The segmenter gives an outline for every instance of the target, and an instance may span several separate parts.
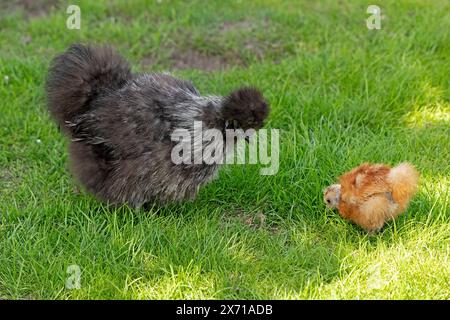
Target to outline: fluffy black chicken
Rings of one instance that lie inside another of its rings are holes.
[[[70,138],[69,152],[72,172],[86,189],[100,199],[115,204],[127,203],[137,208],[147,203],[177,201],[194,198],[200,186],[211,180],[217,174],[218,164],[175,164],[170,157],[175,142],[171,140],[171,132],[181,128],[193,131],[194,121],[201,121],[203,130],[214,128],[221,130],[225,138],[225,129],[231,128],[247,130],[260,128],[269,112],[269,107],[258,89],[248,87],[237,90],[224,97],[218,96],[202,96],[191,83],[166,74],[156,73],[133,74],[127,61],[109,47],[94,47],[77,44],[52,60],[46,87],[50,112],[61,128]]]

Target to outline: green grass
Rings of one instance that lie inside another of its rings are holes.
[[[185,1],[152,1],[81,1],[82,30],[66,30],[66,2],[61,2],[45,14],[35,15],[13,6],[1,10],[0,21],[0,298],[39,299],[171,299],[175,298],[220,299],[248,298],[265,299],[374,299],[450,299],[450,216],[449,212],[450,158],[450,107],[449,103],[450,7],[447,1],[377,1],[384,13],[381,30],[367,30],[365,23],[369,1]],[[252,84],[261,88],[272,105],[272,112],[267,127],[280,129],[280,170],[276,176],[259,176],[257,165],[224,166],[218,179],[203,189],[195,202],[142,211],[127,207],[111,208],[78,190],[66,167],[67,159],[66,142],[51,120],[46,109],[43,86],[50,58],[76,41],[113,44],[139,70],[170,70],[177,63],[171,59],[174,53],[194,51],[203,56],[220,60],[227,68],[210,72],[192,69],[172,71],[178,76],[192,80],[201,92],[223,94],[240,85]],[[376,235],[370,236],[326,209],[322,202],[322,189],[342,173],[365,161],[395,163],[411,160],[421,172],[421,184],[418,194],[406,212]],[[65,289],[67,267],[73,263],[81,267],[81,290]],[[258,220],[265,215],[264,225]]]

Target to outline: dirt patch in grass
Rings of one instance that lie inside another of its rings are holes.
[[[11,1],[6,1],[0,5],[0,9],[6,12],[19,10],[24,12],[26,18],[31,18],[40,17],[46,15],[60,4],[60,0],[13,0]]]
[[[247,51],[251,53],[259,60],[260,60],[264,59],[267,48],[263,47],[265,46],[264,43],[261,42],[256,40],[257,39],[250,39],[246,41],[244,47]]]
[[[224,33],[237,30],[240,31],[249,31],[257,27],[257,25],[251,21],[245,20],[241,21],[226,21],[221,24],[219,31],[222,33]]]
[[[226,21],[217,25],[211,26],[211,33],[206,34],[203,38],[199,40],[182,30],[171,38],[178,39],[177,44],[160,48],[158,52],[145,56],[141,61],[141,66],[145,69],[156,65],[175,70],[197,69],[205,72],[222,71],[235,67],[240,67],[244,68],[251,62],[257,60],[261,61],[266,57],[266,53],[277,48],[277,44],[262,40],[260,30],[269,28],[271,26],[269,19],[263,19],[259,21],[248,20],[234,21]],[[168,53],[166,56],[162,56],[161,52]],[[235,43],[235,45],[230,46],[230,43]],[[196,45],[197,41],[202,44]],[[208,48],[209,46],[210,50],[201,48]]]
[[[274,235],[280,234],[282,230],[279,226],[267,222],[267,217],[264,213],[260,212],[249,213],[240,208],[236,208],[233,213],[225,214],[222,218],[224,227],[238,223],[244,225],[249,228],[256,230],[265,230]]]
[[[224,70],[230,68],[232,65],[225,56],[211,55],[206,54],[194,49],[190,49],[185,51],[176,51],[172,54],[170,59],[172,68],[180,70],[187,69],[197,69],[205,71]]]
[[[7,168],[0,168],[0,193],[4,193],[5,194],[9,192],[12,192],[18,186],[20,181],[20,177],[18,175]]]
[[[173,49],[171,54],[167,57],[163,58],[159,58],[155,55],[149,55],[144,57],[141,61],[141,67],[145,70],[151,70],[153,66],[158,65],[171,70],[180,70],[197,69],[205,72],[222,71],[230,68],[234,66],[245,66],[239,56],[233,56],[233,53],[229,52],[224,55],[218,55],[208,54],[193,48],[189,48],[187,49]]]
[[[178,41],[170,41],[174,44],[159,48],[158,52],[154,52],[142,58],[140,63],[144,70],[152,69],[155,66],[166,68],[170,70],[176,70],[197,69],[205,72],[222,71],[235,67],[244,68],[250,64],[260,61],[267,60],[273,63],[279,63],[281,58],[289,53],[284,48],[283,44],[276,39],[266,39],[262,31],[270,28],[274,28],[275,32],[279,26],[268,19],[263,19],[258,21],[243,20],[241,21],[226,21],[211,27],[211,32],[203,36],[199,39],[182,30],[172,36],[171,39],[178,39]]]
[[[3,168],[1,169],[0,170],[0,181],[5,182],[10,182],[14,177],[14,176],[8,169],[4,168]]]

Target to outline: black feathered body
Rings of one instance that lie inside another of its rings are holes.
[[[268,107],[259,92],[252,88],[240,89],[227,97],[213,96],[202,96],[191,83],[163,73],[132,74],[128,63],[110,48],[94,48],[75,44],[66,52],[55,58],[50,70],[47,86],[49,109],[60,126],[70,139],[69,153],[72,171],[85,188],[102,200],[115,204],[126,203],[138,207],[148,202],[163,202],[193,199],[201,186],[216,177],[219,164],[183,164],[175,164],[171,158],[172,149],[177,142],[171,141],[171,134],[176,129],[186,129],[194,135],[194,121],[201,121],[203,131],[212,128],[223,130],[230,121],[239,122],[245,127],[249,124],[257,129],[268,114]],[[241,119],[227,119],[227,113],[240,114],[232,110],[241,106],[255,110]],[[194,153],[193,158],[202,156]]]

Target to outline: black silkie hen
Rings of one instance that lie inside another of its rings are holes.
[[[219,165],[202,163],[176,164],[172,161],[171,152],[175,144],[171,139],[171,133],[176,129],[194,130],[194,121],[201,121],[203,130],[215,128],[221,131],[225,142],[225,130],[229,128],[248,130],[261,128],[269,112],[269,106],[259,91],[255,88],[245,87],[232,92],[227,96],[202,96],[191,83],[162,73],[133,74],[127,61],[109,47],[94,47],[77,44],[52,60],[46,87],[49,109],[62,130],[70,139],[69,152],[72,172],[86,189],[101,200],[115,204],[127,203],[137,208],[148,202],[169,202],[195,198],[198,188],[215,177]]]

